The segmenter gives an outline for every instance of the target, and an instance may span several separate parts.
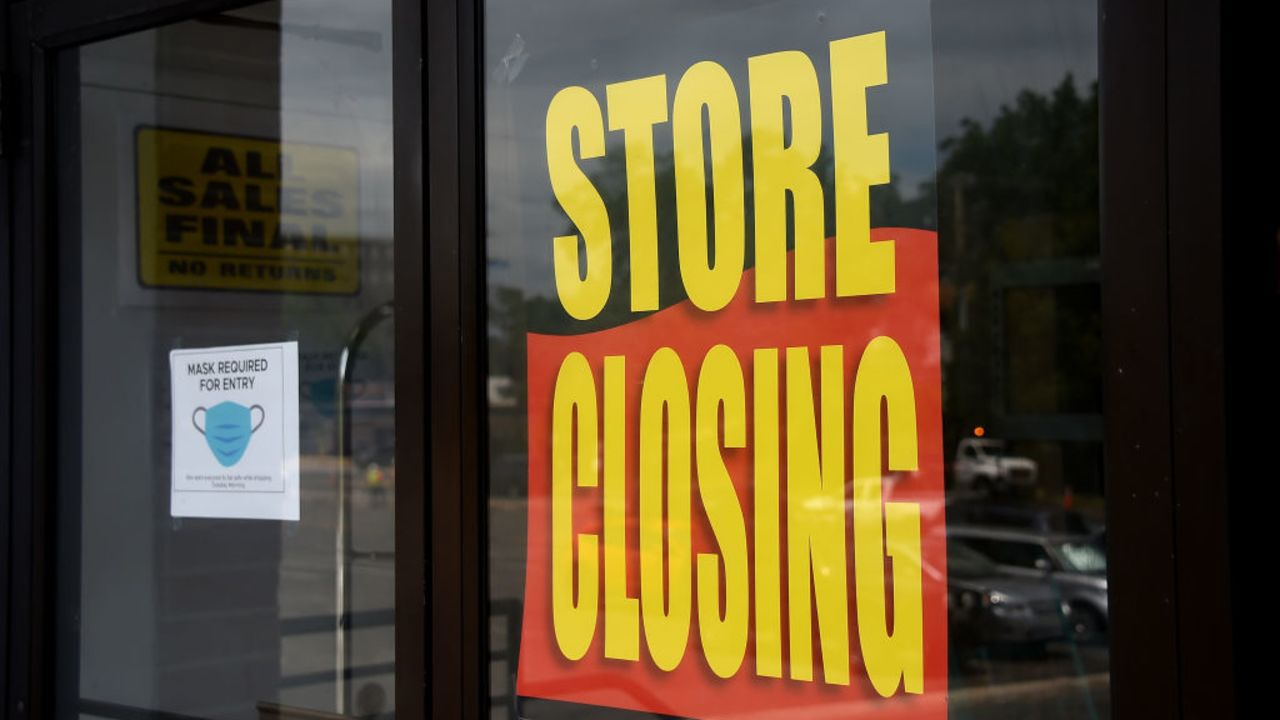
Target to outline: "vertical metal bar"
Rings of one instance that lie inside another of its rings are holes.
[[[427,378],[429,550],[430,566],[429,588],[431,637],[430,717],[465,717],[462,690],[467,671],[466,648],[477,639],[469,636],[462,620],[465,609],[462,516],[463,499],[461,411],[462,397],[461,258],[459,188],[459,104],[460,100],[458,0],[432,0],[425,4],[424,45],[426,54],[425,129],[428,164],[425,175],[426,189],[427,337],[430,355]]]
[[[472,0],[442,0],[426,4],[426,135],[428,164],[426,178],[428,294],[427,299],[428,383],[431,639],[431,715],[438,717],[478,717],[483,713],[486,675],[485,587],[483,393],[484,355],[481,208],[480,89],[477,57],[480,46],[480,6]]]
[[[352,453],[351,384],[355,372],[357,354],[373,329],[382,322],[393,317],[393,304],[386,303],[376,307],[360,319],[344,346],[340,356],[338,378],[338,464],[338,513],[336,531],[336,565],[335,570],[336,626],[335,657],[336,683],[336,705],[338,713],[347,713],[349,700],[346,690],[348,672],[352,665],[350,644],[347,639],[351,629],[351,586],[347,577],[353,556],[350,506],[352,495],[349,468],[355,466]]]
[[[347,368],[351,349],[349,342],[343,349],[340,357],[338,379],[338,403],[337,416],[339,420],[338,436],[337,517],[335,533],[335,708],[338,713],[346,712],[346,672],[347,668],[346,631],[346,616],[348,611],[346,575],[348,560],[347,520],[348,512],[347,484],[347,467],[349,460],[349,404],[347,394]]]
[[[424,169],[425,120],[424,115],[424,4],[418,0],[393,0],[392,52],[393,56],[394,237],[395,376],[396,477],[395,528],[395,642],[396,676],[395,703],[397,717],[429,718],[427,673],[431,639],[428,623],[429,610],[427,429],[428,397],[426,382],[427,367],[426,287],[430,282],[426,261]]]
[[[82,472],[82,412],[83,324],[82,313],[83,275],[81,251],[83,244],[80,138],[81,134],[80,61],[77,51],[63,50],[53,56],[52,101],[54,126],[51,130],[54,183],[50,183],[52,217],[49,232],[54,250],[52,311],[49,344],[55,370],[46,395],[50,403],[48,482],[43,483],[52,496],[46,521],[57,531],[47,555],[54,569],[47,584],[51,597],[47,605],[55,610],[44,632],[50,643],[50,678],[59,686],[43,688],[51,703],[50,715],[77,704],[80,696],[79,620],[81,608]]]
[[[10,291],[15,281],[10,252],[14,242],[12,207],[10,203],[13,165],[6,147],[6,152],[0,159],[0,283],[5,289],[0,294],[0,470],[4,475],[0,480],[0,520],[7,523],[11,510],[9,499],[14,476],[10,467],[12,420],[11,369],[15,360],[15,347],[12,341],[11,314],[14,300]],[[0,713],[8,706],[9,624],[11,576],[10,565],[10,535],[0,532]],[[13,103],[12,96],[22,90],[17,82],[9,81],[10,55],[14,50],[7,12],[0,12],[0,76],[5,78],[4,97],[0,99],[0,130],[4,135],[4,143],[12,143],[16,126],[13,108],[20,107]]]
[[[1169,241],[1172,422],[1178,590],[1180,692],[1184,717],[1232,717],[1237,706],[1232,690],[1235,679],[1232,632],[1233,623],[1228,511],[1227,435],[1224,283],[1223,142],[1221,1],[1168,0],[1168,133]],[[1233,276],[1230,282],[1247,286],[1261,279]],[[1254,234],[1252,242],[1269,240]]]
[[[1118,717],[1178,718],[1179,694],[1175,548],[1173,514],[1169,346],[1168,225],[1166,106],[1166,9],[1164,0],[1103,0],[1100,9],[1101,62],[1100,67],[1102,283],[1104,358],[1105,466],[1109,564],[1112,713]]]
[[[9,516],[4,519],[10,534],[10,603],[8,653],[9,706],[0,713],[16,720],[48,714],[46,702],[52,694],[52,675],[48,668],[51,645],[47,623],[48,589],[55,568],[45,559],[51,548],[46,535],[45,478],[50,477],[49,429],[52,394],[49,321],[52,302],[48,280],[50,261],[47,191],[51,177],[47,153],[52,118],[48,112],[48,55],[29,37],[31,5],[21,4],[9,8],[15,48],[13,73],[24,80],[16,107],[26,108],[16,122],[20,149],[11,159],[13,185],[12,264],[13,269],[11,326],[14,351],[11,380],[12,424]]]
[[[461,655],[467,671],[462,688],[464,713],[471,718],[489,715],[489,634],[487,498],[488,494],[487,355],[484,210],[483,195],[484,142],[483,87],[483,0],[459,0],[456,33],[459,39],[458,56],[458,149],[460,276],[461,411],[462,450],[461,494],[462,618],[466,651]]]

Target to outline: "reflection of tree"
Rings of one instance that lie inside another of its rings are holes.
[[[940,143],[946,158],[938,172],[945,212],[959,213],[954,201],[963,202],[963,216],[952,216],[951,223],[962,222],[964,227],[943,225],[943,230],[954,230],[958,235],[941,248],[942,262],[966,260],[953,255],[1012,260],[1098,254],[1098,107],[1096,82],[1091,85],[1087,96],[1081,98],[1070,75],[1048,96],[1024,90],[1011,107],[1004,107],[988,128],[966,118],[959,133]],[[977,243],[973,248],[961,243],[966,238]]]
[[[508,394],[522,407],[525,399],[525,390],[527,361],[525,333],[541,328],[552,327],[559,321],[563,311],[554,299],[538,296],[527,296],[521,289],[508,286],[497,286],[490,289],[488,309],[489,351],[490,360],[489,375],[494,376],[509,376],[513,384]]]
[[[527,298],[525,310],[529,331],[554,333],[585,332],[616,326],[637,319],[648,313],[633,313],[630,307],[630,247],[625,155],[621,147],[613,147],[589,176],[603,198],[610,221],[612,245],[612,282],[609,300],[600,314],[588,321],[571,320],[553,298]],[[684,300],[686,296],[679,270],[674,162],[670,151],[655,156],[655,183],[658,243],[659,307],[664,308]],[[872,226],[934,228],[934,198],[932,182],[924,184],[914,198],[905,198],[896,174],[890,184],[871,188]],[[745,264],[748,269],[754,264],[754,202],[751,178],[751,136],[743,137],[745,181]],[[825,146],[813,169],[824,189],[824,227],[827,237],[834,233],[833,160]],[[711,169],[707,166],[705,175],[707,183],[709,238],[714,238],[714,194],[711,190]],[[795,245],[788,222],[787,249]],[[577,229],[570,225],[562,232],[576,235]],[[509,311],[493,308],[490,313]],[[788,199],[789,213],[794,211]]]
[[[616,326],[645,316],[630,310],[630,273],[629,227],[625,153],[615,145],[589,174],[605,203],[611,226],[613,270],[610,298],[601,313],[590,321],[571,320],[554,297],[525,294],[521,289],[508,286],[491,286],[489,296],[490,374],[507,376],[512,379],[511,395],[523,405],[526,362],[525,333],[580,333]],[[686,295],[680,278],[676,231],[675,175],[672,153],[664,152],[655,156],[655,184],[658,240],[659,308],[664,308],[684,300]],[[903,196],[901,179],[895,175],[889,184],[870,188],[872,226],[934,229],[935,205],[934,184],[923,183],[914,197]],[[754,264],[754,202],[751,178],[751,136],[743,137],[745,181],[745,260],[747,268]],[[824,189],[824,229],[829,237],[835,229],[832,159],[828,142],[813,168]],[[713,224],[712,175],[707,167],[708,223]],[[570,225],[562,232],[573,235],[578,231]],[[792,248],[795,240],[788,234],[787,247]],[[708,237],[714,237],[714,227],[710,227]],[[550,236],[544,246],[550,252]]]
[[[900,179],[871,189],[872,225],[933,228],[937,202],[944,344],[944,406],[947,450],[954,449],[957,437],[979,423],[1016,437],[1012,416],[1097,416],[1100,409],[1100,325],[1096,263],[1099,250],[1097,94],[1095,83],[1083,95],[1069,76],[1050,93],[1023,92],[988,124],[967,121],[940,145],[944,157],[936,183],[923,183],[912,196],[904,192]],[[642,315],[630,311],[630,268],[625,155],[617,145],[588,169],[609,213],[613,246],[613,277],[609,302],[599,316],[588,322],[570,321],[554,296],[530,296],[518,287],[492,286],[489,292],[490,373],[511,378],[509,393],[519,404],[508,411],[511,428],[495,421],[491,431],[498,446],[518,447],[522,435],[527,332],[585,332],[633,321]],[[669,151],[655,157],[660,308],[685,298],[678,267],[674,168]],[[1018,449],[1039,459],[1047,487],[1069,480],[1077,491],[1099,490],[1098,448],[1069,450],[1060,440],[1023,431]],[[750,137],[744,138],[746,262],[754,263],[754,202],[751,181]],[[823,183],[826,235],[835,232],[832,157],[825,151],[813,168]],[[1010,281],[1009,277],[1031,269],[1039,279]]]
[[[986,126],[966,119],[959,132],[940,143],[944,156],[938,177],[943,336],[951,348],[944,367],[944,410],[948,420],[947,448],[954,448],[957,435],[977,425],[1000,424],[1001,416],[1095,415],[1100,409],[1100,325],[1097,277],[1099,247],[1098,182],[1098,103],[1096,82],[1082,95],[1070,75],[1046,95],[1025,90]],[[1060,475],[1097,475],[1097,468],[1071,468],[1064,456]]]
[[[950,418],[968,423],[989,422],[993,409],[1004,404],[992,372],[993,323],[1009,319],[992,317],[992,277],[999,267],[1016,262],[1096,256],[1098,250],[1096,85],[1082,96],[1069,76],[1050,94],[1025,91],[986,126],[969,120],[940,146],[945,156],[936,183],[925,183],[909,196],[897,176],[889,185],[872,187],[872,225],[934,228],[935,201],[939,204],[940,260],[943,277],[943,328],[952,350],[948,360],[945,407]],[[630,268],[625,154],[617,144],[588,170],[606,205],[612,231],[613,275],[609,301],[600,315],[588,322],[571,321],[554,297],[530,296],[516,287],[490,287],[489,327],[493,373],[509,375],[517,385],[511,395],[523,397],[525,332],[585,332],[629,322],[642,315],[630,311]],[[1097,409],[1097,344],[1096,291],[1089,290],[1083,302],[1047,302],[1059,345],[1072,348],[1078,362],[1038,376],[1048,389],[1019,388],[1018,398],[1042,397],[1031,410]],[[685,299],[678,268],[674,167],[669,150],[655,157],[660,308]],[[834,233],[833,162],[826,149],[813,168],[823,184],[826,234]],[[746,181],[746,258],[749,266],[754,260],[754,206],[751,179],[750,136],[743,140]],[[1027,296],[1009,311],[1032,317],[1047,301]],[[569,224],[560,232],[577,232]]]

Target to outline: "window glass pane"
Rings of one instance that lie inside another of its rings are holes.
[[[1096,5],[1088,2],[1033,4],[995,0],[800,2],[525,3],[488,0],[485,4],[485,155],[488,352],[491,707],[493,718],[648,717],[1106,717],[1109,692],[1101,396]]]
[[[69,87],[59,143],[61,243],[68,270],[62,280],[61,413],[59,500],[58,717],[172,717],[249,719],[280,716],[388,716],[394,712],[394,393],[391,96],[390,1],[280,0],[137,32],[63,53],[58,78]]]

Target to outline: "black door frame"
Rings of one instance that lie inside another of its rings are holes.
[[[4,475],[0,488],[0,600],[0,716],[18,719],[51,717],[57,666],[52,603],[55,506],[52,484],[42,479],[55,476],[57,334],[58,300],[57,217],[54,210],[57,83],[55,61],[61,51],[82,44],[254,3],[246,0],[27,0],[6,5],[0,24],[3,109],[0,140],[0,277],[8,291],[0,294],[0,453]],[[423,191],[424,145],[422,11],[417,0],[393,0],[394,230],[398,242],[395,271],[396,375],[397,468],[401,477],[422,479],[398,484],[396,509],[396,707],[406,717],[426,717],[429,637],[426,540],[428,475],[425,448],[426,376],[436,373],[426,354],[424,287],[426,282]]]
[[[1107,496],[1111,582],[1113,711],[1117,717],[1231,717],[1234,713],[1232,603],[1228,515],[1224,292],[1222,143],[1193,141],[1222,136],[1221,3],[1186,0],[1100,0],[1103,278]],[[483,277],[481,3],[476,0],[394,0],[396,273],[397,465],[402,476],[423,478],[400,486],[396,511],[397,706],[403,717],[478,717],[486,712],[488,667],[486,610]],[[8,718],[47,717],[53,668],[48,595],[53,534],[49,488],[53,457],[53,368],[57,285],[52,256],[52,59],[57,49],[248,3],[240,0],[29,0],[9,4],[1,18],[3,117],[0,133],[0,283],[0,410],[0,604],[0,695]]]
[[[426,53],[425,104],[426,182],[426,298],[428,357],[425,415],[430,517],[427,582],[429,602],[428,716],[436,718],[488,716],[487,691],[489,674],[486,545],[485,399],[484,260],[481,208],[483,174],[480,51],[481,25],[479,0],[425,0],[424,42]]]
[[[1222,208],[1222,5],[1215,0],[1103,0],[1100,7],[1102,180],[1101,198],[1107,498],[1113,713],[1118,717],[1234,717],[1235,707],[1232,594],[1228,513],[1224,283],[1224,228]]]

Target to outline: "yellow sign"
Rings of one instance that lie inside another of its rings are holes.
[[[136,137],[138,206],[139,280],[146,287],[337,294],[354,294],[359,290],[360,271],[358,155],[354,149],[156,128],[140,128]]]

